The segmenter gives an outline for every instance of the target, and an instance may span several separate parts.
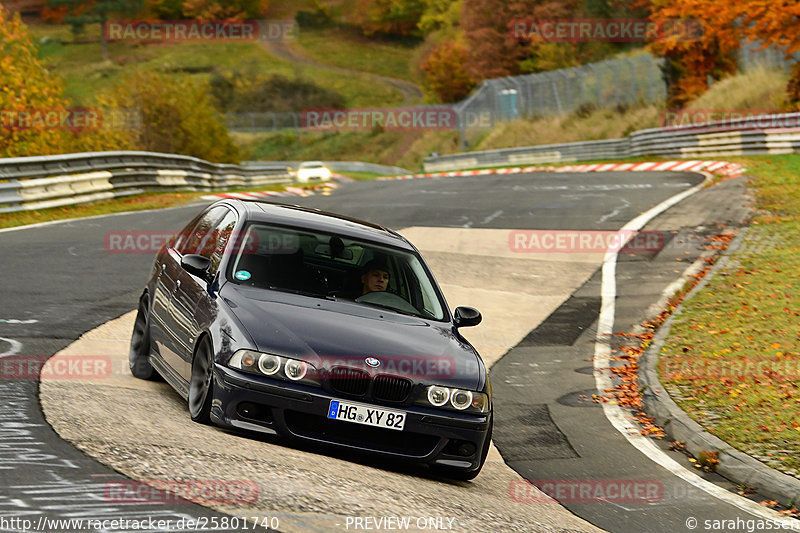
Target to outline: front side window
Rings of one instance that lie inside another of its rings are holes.
[[[360,240],[298,228],[281,227],[260,223],[252,223],[243,230],[243,244],[236,253],[227,276],[232,282],[266,289],[286,291],[317,297],[348,300],[363,304],[430,319],[445,320],[443,300],[418,256],[408,251]]]
[[[201,254],[209,253],[208,256],[211,262],[210,272],[214,274],[217,270],[224,254],[226,247],[235,227],[237,220],[236,215],[228,209],[227,212],[219,222],[217,223],[213,232],[215,238],[211,241],[213,245],[211,249],[204,250]]]
[[[212,252],[215,244],[214,227],[230,210],[223,206],[218,206],[209,210],[199,218],[190,231],[184,231],[181,236],[177,245],[177,248],[181,255],[194,254],[199,254],[210,258]]]

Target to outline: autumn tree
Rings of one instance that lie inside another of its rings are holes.
[[[138,120],[132,122],[127,130],[116,130],[118,149],[136,149],[193,156],[216,162],[237,162],[239,154],[220,116],[214,107],[206,87],[187,78],[176,80],[167,76],[153,73],[139,72],[129,76],[114,88],[100,96],[97,104],[110,111],[116,110],[137,115]],[[95,137],[91,140],[102,149],[111,149],[102,145],[103,139]],[[107,135],[103,131],[97,135]]]
[[[74,36],[82,33],[87,25],[97,23],[101,26],[102,57],[105,61],[109,60],[108,47],[104,24],[114,16],[134,16],[143,10],[143,3],[139,0],[134,1],[126,0],[95,0],[91,1],[81,0],[48,0],[46,7],[64,12],[63,22],[70,25]]]
[[[179,20],[185,17],[183,9],[184,0],[145,0],[145,11],[148,16],[158,19],[165,20]]]
[[[356,8],[352,15],[352,20],[366,36],[381,35],[406,37],[418,34],[418,24],[423,12],[423,0],[356,0]]]
[[[513,34],[512,25],[514,20],[549,19],[567,18],[576,14],[580,5],[579,0],[552,1],[548,0],[520,0],[509,2],[505,0],[463,0],[461,23],[469,52],[469,58],[466,67],[471,76],[478,80],[520,74],[521,68],[520,63],[530,55],[529,45]]]
[[[463,44],[456,40],[446,40],[439,44],[424,60],[420,66],[425,75],[426,85],[441,101],[447,103],[459,101],[467,96],[476,83],[464,67],[469,55]]]
[[[737,13],[728,0],[654,0],[651,18],[663,28],[661,36],[650,45],[651,51],[666,58],[664,74],[668,89],[667,107],[682,107],[708,89],[708,79],[720,79],[736,70],[736,56],[741,36]]]
[[[203,20],[235,20],[252,19],[260,17],[266,10],[269,6],[268,0],[184,0],[182,10],[185,16],[192,18]]]
[[[0,4],[0,88],[0,157],[11,157],[54,154],[68,151],[71,138],[70,132],[40,124],[26,124],[20,113],[52,112],[58,113],[65,110],[67,103],[63,96],[62,82],[51,75],[37,58],[37,50],[27,29],[17,14],[11,16]]]
[[[427,35],[437,31],[441,31],[450,33],[459,25],[463,0],[422,0],[423,10],[418,25],[423,34]]]
[[[800,2],[778,2],[774,0],[748,0],[729,7],[737,12],[743,21],[741,27],[745,37],[752,41],[760,41],[764,46],[773,45],[780,49],[787,57],[796,52],[800,51]],[[787,96],[790,104],[800,109],[800,61],[793,66],[792,74],[787,86]]]

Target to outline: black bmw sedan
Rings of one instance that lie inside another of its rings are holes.
[[[478,474],[486,458],[492,431],[491,387],[483,360],[458,329],[479,324],[482,315],[471,307],[458,307],[451,313],[438,286],[417,249],[397,232],[367,222],[303,207],[225,199],[206,208],[159,251],[139,303],[130,349],[130,369],[134,376],[147,380],[162,377],[187,400],[192,420],[227,427],[320,442],[426,464],[451,478],[472,479]]]

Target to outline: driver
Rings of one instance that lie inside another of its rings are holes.
[[[362,295],[372,292],[381,291],[386,291],[389,280],[389,270],[387,265],[383,262],[379,260],[373,259],[364,266],[361,277],[362,287]]]

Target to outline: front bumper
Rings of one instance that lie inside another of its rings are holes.
[[[412,405],[374,404],[376,407],[407,412],[404,429],[399,431],[326,418],[331,400],[338,400],[365,403],[363,400],[327,392],[323,389],[256,376],[215,363],[214,374],[214,396],[211,416],[214,423],[235,428],[297,438],[396,457],[400,459],[471,471],[480,467],[482,451],[489,427],[490,414],[477,415],[457,413]]]

